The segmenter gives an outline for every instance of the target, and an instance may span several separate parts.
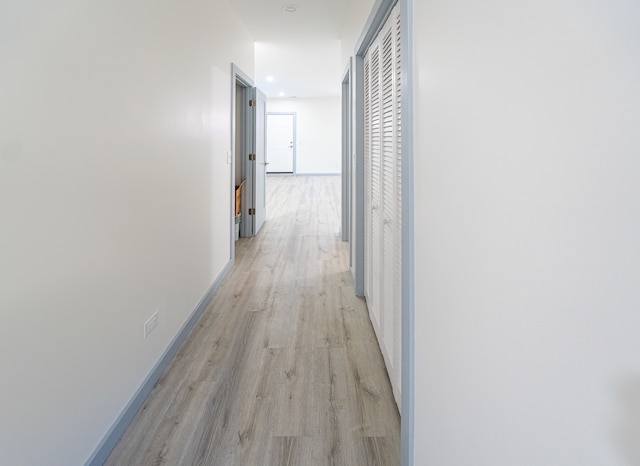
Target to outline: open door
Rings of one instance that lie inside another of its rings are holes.
[[[257,88],[253,88],[252,117],[254,122],[253,127],[253,153],[254,155],[251,168],[253,181],[253,209],[250,216],[253,224],[253,236],[257,235],[266,218],[266,173],[267,169],[266,152],[266,97],[264,93]]]

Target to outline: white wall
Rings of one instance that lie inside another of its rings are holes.
[[[340,96],[334,97],[283,99],[267,99],[267,112],[296,112],[297,143],[296,150],[296,174],[339,174],[341,170],[341,105]]]
[[[497,0],[483,2],[427,0],[414,2],[415,73],[416,365],[415,465],[533,466],[640,465],[640,67],[640,3],[624,0],[514,2]]]
[[[31,1],[5,0],[0,5],[0,363],[0,463],[10,465],[79,465],[86,461],[230,258],[230,168],[225,157],[230,148],[230,61],[234,61],[248,73],[253,74],[253,43],[224,0],[162,3],[146,0],[131,2]],[[143,322],[158,308],[158,328],[143,341]]]
[[[341,41],[329,39],[315,40],[305,37],[301,37],[294,41],[282,42],[255,42],[255,70],[256,78],[255,85],[268,96],[279,96],[281,92],[287,97],[294,97],[303,98],[336,95],[340,93],[341,78],[344,70],[341,58]],[[268,81],[266,77],[271,77],[273,81]]]
[[[345,71],[349,62],[349,58],[353,56],[355,52],[355,47],[373,7],[375,2],[374,0],[351,0],[344,3],[343,26],[341,37],[342,43],[341,62]]]

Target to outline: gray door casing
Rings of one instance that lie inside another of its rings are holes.
[[[343,76],[341,105],[342,115],[342,197],[341,235],[342,241],[350,241],[349,262],[350,270],[352,270],[353,264],[353,251],[351,245],[353,245],[353,241],[351,237],[351,225],[352,221],[351,208],[353,194],[352,171],[352,166],[355,160],[352,156],[352,151],[351,134],[352,130],[351,119],[352,112],[351,103],[351,64],[351,58]]]
[[[231,203],[230,210],[232,218],[231,227],[231,241],[232,259],[235,259],[235,205],[236,165],[240,164],[239,171],[245,181],[242,193],[240,233],[240,237],[250,237],[252,233],[252,227],[248,221],[248,200],[253,191],[247,179],[247,173],[250,167],[248,157],[249,152],[252,142],[252,121],[249,110],[249,102],[252,98],[253,82],[240,68],[232,63],[231,67],[232,83],[232,97],[231,114],[232,132],[231,136],[232,146],[232,166],[231,173],[232,181],[231,185],[235,191],[231,193]],[[235,92],[238,87],[240,92]]]
[[[351,64],[351,109],[352,117],[347,124],[343,119],[343,125],[350,124],[352,128],[344,128],[351,133],[351,148],[355,154],[354,174],[351,180],[355,184],[350,204],[353,225],[350,237],[354,249],[352,271],[356,293],[362,296],[364,292],[364,94],[364,78],[363,57],[395,5],[399,3],[401,22],[401,37],[404,53],[402,63],[402,125],[404,129],[402,137],[402,250],[402,279],[401,302],[402,325],[401,365],[403,393],[401,407],[401,466],[414,466],[414,350],[415,346],[414,323],[415,310],[414,249],[415,238],[414,229],[414,180],[413,176],[414,156],[413,131],[413,67],[412,63],[413,45],[413,0],[376,0],[355,49],[355,55]]]
[[[266,218],[266,176],[265,143],[266,97],[261,91],[253,86],[253,82],[237,65],[231,64],[232,84],[232,103],[231,107],[232,137],[232,166],[231,171],[232,187],[235,187],[235,164],[240,162],[242,175],[245,181],[242,193],[240,233],[240,237],[251,237],[257,234]],[[231,242],[232,259],[235,255],[235,221],[235,211],[234,207],[235,191],[231,196],[230,213],[232,217]],[[236,86],[240,87],[239,99],[241,100],[240,105],[236,105]],[[241,109],[242,115],[238,116],[235,108]],[[236,139],[241,140],[240,147],[236,147]],[[249,160],[253,154],[256,160]],[[249,213],[255,208],[255,215]]]

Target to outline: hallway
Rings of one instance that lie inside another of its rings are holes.
[[[348,244],[340,241],[339,231],[340,177],[282,177],[267,178],[268,219],[257,237],[236,242],[236,264],[177,355],[105,464],[109,466],[142,465],[399,465],[399,416],[381,355],[363,301],[355,296],[348,270]]]

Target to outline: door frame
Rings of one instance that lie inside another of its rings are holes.
[[[249,109],[249,102],[252,98],[254,86],[253,80],[236,65],[232,62],[231,67],[232,100],[231,105],[231,136],[232,146],[231,155],[232,165],[231,174],[232,180],[231,184],[232,188],[230,212],[231,216],[231,242],[232,258],[235,258],[235,211],[234,207],[235,193],[235,165],[238,152],[242,152],[240,159],[242,164],[241,171],[246,182],[243,189],[241,207],[241,220],[240,237],[251,237],[253,233],[251,222],[247,221],[249,217],[249,209],[253,207],[253,195],[254,183],[251,164],[248,159],[249,150],[252,146],[253,123]],[[242,125],[241,129],[236,127],[237,116],[236,111],[236,86],[240,86],[242,90],[241,94],[243,114],[241,119]],[[241,131],[242,147],[236,147],[236,131]]]
[[[350,241],[349,260],[350,269],[353,270],[353,240],[351,237],[351,213],[352,191],[352,167],[353,163],[351,155],[352,153],[351,147],[352,147],[351,135],[352,131],[352,105],[351,98],[352,92],[351,85],[352,61],[350,57],[346,71],[343,73],[341,105],[342,115],[342,171],[341,175],[342,183],[342,220],[341,233],[342,241]]]
[[[414,0],[376,0],[355,49],[355,55],[352,67],[352,83],[353,126],[351,131],[355,153],[355,185],[356,199],[351,199],[356,228],[352,235],[356,251],[353,267],[354,286],[359,295],[364,294],[364,96],[364,56],[395,5],[399,4],[401,21],[401,37],[404,53],[402,61],[402,124],[405,129],[402,134],[402,296],[401,314],[402,338],[401,359],[402,385],[401,416],[401,466],[414,466],[414,399],[415,323],[414,232],[414,180],[413,176],[414,156],[413,127],[414,129],[413,90],[413,4]]]
[[[297,171],[297,112],[269,112],[269,110],[266,114],[267,124],[266,132],[267,138],[267,149],[268,147],[268,123],[270,115],[292,115],[293,119],[293,162],[292,175],[296,175]],[[265,161],[269,162],[268,157],[268,151],[267,153],[267,160]],[[266,174],[269,174],[268,169]]]

